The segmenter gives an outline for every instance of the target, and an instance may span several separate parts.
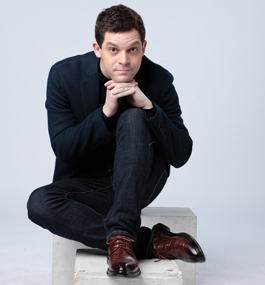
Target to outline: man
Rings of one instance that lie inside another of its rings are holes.
[[[56,163],[53,183],[35,190],[31,195],[28,202],[28,215],[32,221],[56,234],[66,238],[78,241],[88,246],[108,250],[108,276],[136,277],[140,274],[137,258],[152,258],[179,259],[189,262],[205,262],[205,257],[198,243],[188,233],[174,234],[164,224],[157,224],[151,229],[139,226],[141,210],[153,201],[161,191],[168,177],[170,165],[180,167],[187,162],[191,153],[192,141],[183,123],[177,94],[172,84],[173,78],[170,73],[144,56],[146,46],[144,25],[140,16],[133,10],[123,5],[117,5],[104,10],[99,14],[96,22],[95,35],[96,40],[93,44],[94,51],[60,61],[51,68],[48,81],[46,107],[48,111],[48,125],[52,148],[56,156]]]

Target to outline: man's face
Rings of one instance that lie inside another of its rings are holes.
[[[111,32],[106,32],[102,45],[101,49],[95,41],[93,44],[94,52],[99,59],[100,57],[100,67],[102,72],[107,78],[111,79],[115,82],[119,83],[123,83],[132,81],[134,77],[140,68],[143,56],[145,51],[146,45],[146,41],[142,44],[139,33],[136,29],[130,30],[132,31],[115,33]]]

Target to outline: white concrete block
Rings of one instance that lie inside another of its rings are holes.
[[[188,208],[152,207],[148,207],[142,211],[142,226],[146,226],[152,228],[155,223],[163,223],[169,227],[172,232],[186,232],[196,238],[197,228],[197,218],[192,211]],[[53,244],[53,285],[73,285],[73,275],[76,252],[77,249],[88,249],[88,247],[80,243],[73,241],[54,235]],[[184,285],[195,285],[195,279],[196,269],[195,264],[187,263],[180,261],[176,261],[183,274],[183,281]],[[107,268],[107,264],[104,272],[105,273]]]
[[[182,274],[178,267],[177,263],[173,259],[173,261],[162,260],[158,262],[154,262],[154,259],[144,260],[139,260],[139,266],[141,271],[141,275],[137,277],[133,278],[117,277],[108,277],[106,273],[107,265],[107,253],[104,251],[96,249],[81,249],[77,251],[75,262],[74,277],[74,285],[86,285],[90,284],[105,285],[119,284],[128,285],[134,284],[141,285],[155,284],[164,285],[179,285],[183,284],[182,279]]]
[[[171,231],[176,233],[180,232],[184,232],[188,233],[196,239],[197,233],[197,218],[195,214],[188,208],[166,207],[146,207],[142,212],[141,218],[142,220],[142,226],[146,226],[152,228],[155,224],[159,222],[164,224],[168,226],[171,230]],[[196,285],[196,265],[193,263],[189,263],[177,260],[178,265],[183,274],[183,281],[184,285]]]

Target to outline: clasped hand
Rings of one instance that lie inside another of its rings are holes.
[[[112,80],[106,82],[105,85],[107,89],[106,94],[106,98],[105,103],[103,107],[103,112],[107,117],[111,117],[116,114],[119,108],[122,98],[125,97],[128,102],[134,107],[145,109],[150,109],[153,107],[152,103],[138,87],[138,83],[134,80],[130,82],[126,83],[116,83]]]

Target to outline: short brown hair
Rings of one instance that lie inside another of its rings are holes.
[[[106,32],[113,32],[115,33],[129,31],[134,28],[139,32],[142,44],[144,43],[145,37],[145,29],[143,21],[140,15],[130,8],[123,5],[115,5],[102,11],[98,16],[96,21],[95,30],[95,39],[101,49],[104,38]]]

